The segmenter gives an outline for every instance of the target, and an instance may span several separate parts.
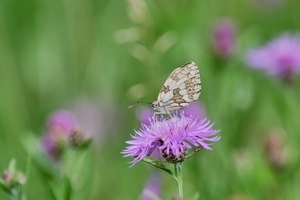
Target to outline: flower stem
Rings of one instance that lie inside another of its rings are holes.
[[[11,198],[14,200],[23,200],[23,198],[22,189],[20,185],[18,188],[14,188],[12,189],[10,195],[11,193]]]
[[[178,189],[178,193],[179,197],[183,200],[183,189],[182,174],[182,168],[181,163],[175,163],[174,165],[175,171],[174,169],[175,173],[175,177],[177,184]]]

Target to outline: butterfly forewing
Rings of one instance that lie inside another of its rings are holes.
[[[201,86],[200,75],[199,70],[197,66],[194,62],[189,62],[181,67],[177,68],[173,71],[165,82],[160,91],[158,97],[157,101],[169,112],[177,110],[182,108],[197,100],[200,94],[201,90]]]

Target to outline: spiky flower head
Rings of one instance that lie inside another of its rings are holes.
[[[44,136],[44,137],[42,141],[42,146],[46,153],[54,160],[58,160],[62,152],[62,149],[67,142],[69,138],[76,126],[77,125],[76,118],[71,112],[65,110],[61,110],[54,113],[49,117],[47,125],[47,132]]]
[[[64,149],[67,145],[71,145],[73,147],[78,147],[82,144],[87,140],[87,136],[80,128],[77,122],[77,118],[71,111],[62,110],[54,113],[49,117],[47,125],[47,132],[44,136],[42,140],[42,147],[44,150],[54,161],[58,161]]]
[[[213,125],[205,118],[201,119],[190,116],[185,116],[183,112],[182,113],[173,115],[166,119],[159,119],[153,118],[148,126],[142,124],[141,128],[132,135],[132,140],[125,142],[130,145],[122,152],[125,157],[133,157],[132,165],[133,165],[147,157],[156,154],[155,159],[157,160],[162,159],[170,163],[177,163],[185,160],[189,150],[194,148],[211,150],[209,142],[215,142],[220,140],[219,136],[214,135],[219,131],[212,129]]]

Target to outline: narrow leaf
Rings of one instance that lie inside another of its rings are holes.
[[[172,176],[174,176],[171,170],[165,167],[164,165],[157,161],[151,160],[153,159],[144,158],[143,161],[154,166],[155,167],[160,169],[166,172]]]

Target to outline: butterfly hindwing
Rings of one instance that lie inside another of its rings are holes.
[[[201,86],[200,75],[199,70],[197,66],[194,62],[189,62],[181,67],[177,68],[173,71],[165,82],[160,91],[158,97],[157,101],[168,111],[172,111],[177,110],[188,105],[193,102],[197,100],[200,94],[201,90]]]

